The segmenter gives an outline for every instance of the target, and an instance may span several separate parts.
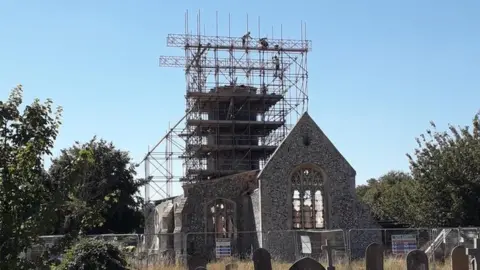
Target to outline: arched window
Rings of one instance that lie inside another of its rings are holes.
[[[291,184],[292,204],[292,223],[293,229],[323,229],[326,227],[325,222],[325,210],[324,187],[324,181],[321,172],[310,167],[301,167],[292,174]]]
[[[234,202],[229,200],[219,198],[210,202],[207,206],[207,227],[208,232],[214,233],[216,238],[230,238],[234,235],[236,227],[235,224],[235,206]]]

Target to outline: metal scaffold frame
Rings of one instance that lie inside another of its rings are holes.
[[[184,56],[160,56],[159,65],[163,67],[184,67],[186,82],[186,113],[162,138],[154,147],[150,148],[142,162],[145,162],[145,177],[150,179],[144,194],[146,202],[172,196],[172,182],[192,183],[253,169],[261,169],[276,148],[286,136],[290,128],[300,115],[308,109],[308,87],[307,54],[312,48],[311,41],[305,39],[306,33],[303,22],[301,40],[285,39],[281,30],[279,38],[265,38],[260,35],[260,19],[258,23],[258,36],[254,39],[248,27],[248,16],[246,31],[235,36],[231,35],[229,16],[229,36],[218,36],[218,13],[216,35],[212,36],[203,35],[200,30],[200,14],[197,15],[196,35],[190,32],[187,12],[185,18],[185,34],[168,34],[167,39],[167,47],[183,48],[185,52]],[[179,173],[180,163],[183,172]]]

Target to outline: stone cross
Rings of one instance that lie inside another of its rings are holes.
[[[238,269],[238,265],[234,263],[230,263],[226,265],[225,270],[236,270]]]
[[[296,261],[289,269],[290,270],[326,270],[319,262],[315,260],[310,257],[305,257],[301,259]]]
[[[365,260],[366,264],[366,270],[383,270],[384,268],[384,254],[382,245],[381,245],[377,243],[372,243],[367,247],[366,252]]]
[[[325,245],[322,245],[321,248],[324,251],[326,251],[327,257],[327,261],[328,265],[327,269],[330,270],[335,270],[335,268],[333,265],[332,253],[333,245],[332,247],[329,243],[329,239],[325,240]]]
[[[466,248],[465,247],[460,245],[461,246],[457,246],[452,250],[451,255],[451,269],[454,270],[469,270],[469,261],[468,256],[466,252]]]
[[[407,263],[407,270],[427,270],[429,269],[429,265],[428,258],[425,252],[417,249],[418,250],[413,250],[409,252],[406,259]]]
[[[466,249],[466,254],[470,256],[474,259],[475,259],[474,268],[473,270],[479,270],[478,267],[478,263],[476,263],[480,261],[480,250],[478,247],[478,238],[475,238],[474,241],[474,248],[471,249],[469,248]]]
[[[255,270],[272,270],[271,257],[270,253],[265,249],[261,248],[255,250],[252,256],[254,267]]]

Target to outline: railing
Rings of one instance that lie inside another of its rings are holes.
[[[423,247],[422,249],[429,257],[433,255],[435,251],[445,240],[445,239],[447,236],[453,229],[442,229],[441,231],[432,242],[428,244]]]

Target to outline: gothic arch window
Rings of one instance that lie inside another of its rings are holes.
[[[292,211],[292,225],[293,229],[326,229],[325,214],[324,178],[321,172],[311,167],[306,167],[304,166],[294,171],[291,177]]]
[[[219,198],[212,201],[207,205],[207,210],[206,216],[207,222],[207,229],[209,233],[214,233],[216,238],[230,238],[234,236],[235,230],[235,202],[225,199]]]

